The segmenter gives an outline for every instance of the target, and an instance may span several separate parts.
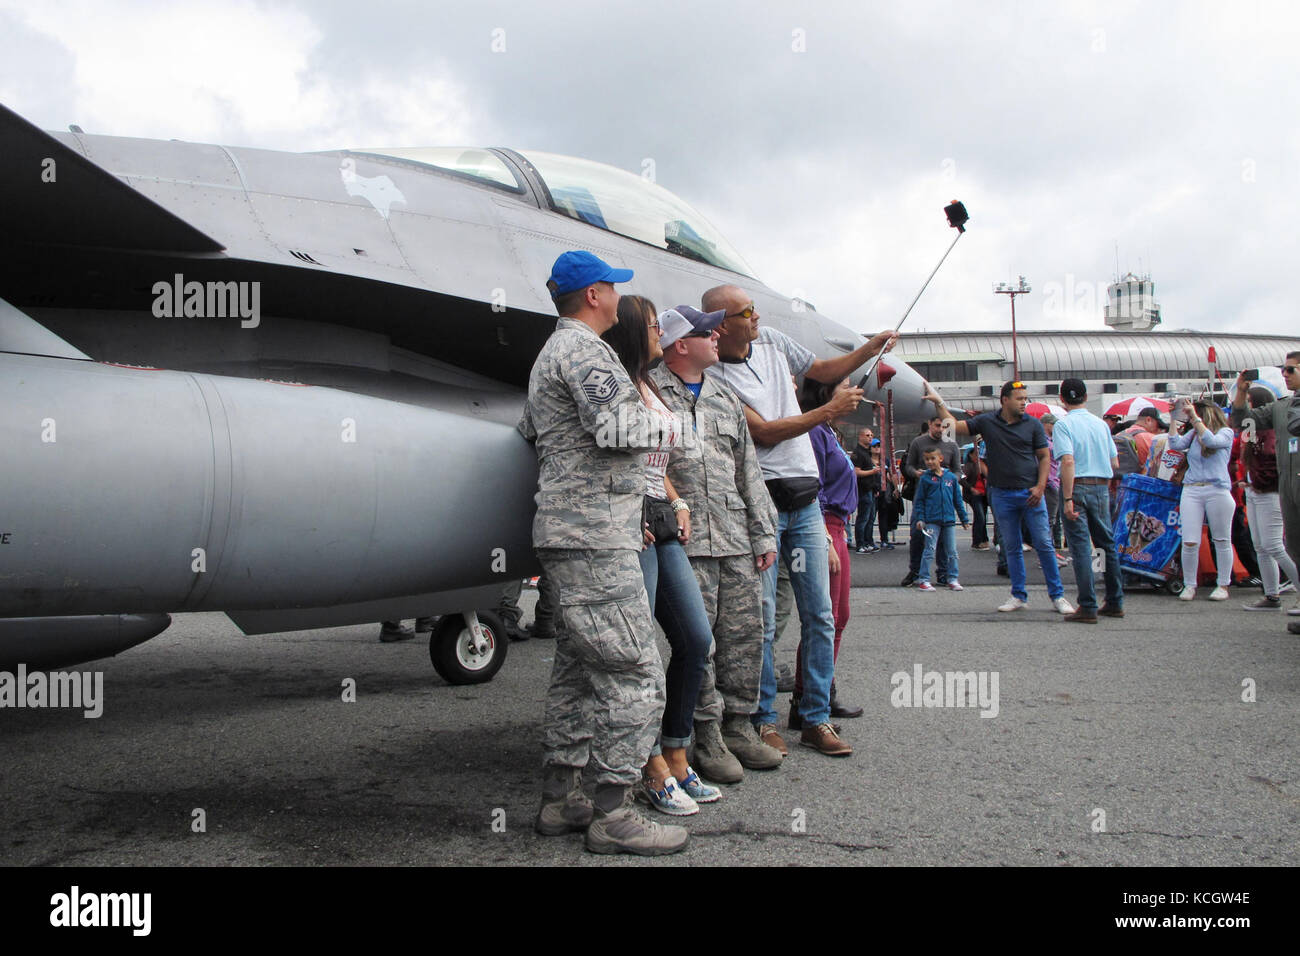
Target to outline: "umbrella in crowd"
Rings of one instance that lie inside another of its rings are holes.
[[[1170,402],[1139,395],[1123,399],[1109,406],[1103,413],[1103,417],[1113,415],[1125,420],[1136,417],[1145,407],[1153,407],[1159,412],[1168,413],[1172,406]]]
[[[1045,415],[1050,413],[1058,418],[1063,418],[1066,414],[1064,408],[1057,405],[1041,402],[1030,402],[1025,409],[1026,414],[1036,418],[1041,418]]]

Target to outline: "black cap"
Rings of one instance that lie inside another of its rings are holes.
[[[1010,396],[1013,391],[1019,389],[1026,389],[1027,387],[1021,380],[1007,381],[1001,388],[1000,396],[1003,398]]]
[[[1082,380],[1075,378],[1070,378],[1062,381],[1059,391],[1060,397],[1069,404],[1074,405],[1082,404],[1087,396],[1086,384]]]

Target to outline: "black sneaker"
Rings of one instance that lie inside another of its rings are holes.
[[[910,587],[917,579],[917,574],[909,570],[900,583],[899,587]]]
[[[999,566],[997,569],[997,574],[1004,577],[1009,577],[1009,569],[1005,566]]]

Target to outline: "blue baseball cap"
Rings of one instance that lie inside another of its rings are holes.
[[[562,253],[554,263],[551,276],[547,281],[547,287],[553,299],[557,297],[589,286],[598,282],[616,283],[629,281],[633,276],[633,271],[628,269],[615,269],[595,255],[586,251],[576,250]]]

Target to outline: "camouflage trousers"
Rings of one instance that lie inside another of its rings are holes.
[[[665,679],[637,553],[630,550],[537,549],[538,558],[558,591],[560,620],[550,685],[547,693],[543,731],[544,764],[548,767],[582,767],[594,762],[596,784],[637,785],[657,735],[665,706]]]
[[[716,721],[725,716],[749,716],[754,712],[758,696],[762,665],[763,627],[761,578],[751,554],[720,557],[694,557],[690,559],[713,632],[714,641],[695,713],[695,721]]]

